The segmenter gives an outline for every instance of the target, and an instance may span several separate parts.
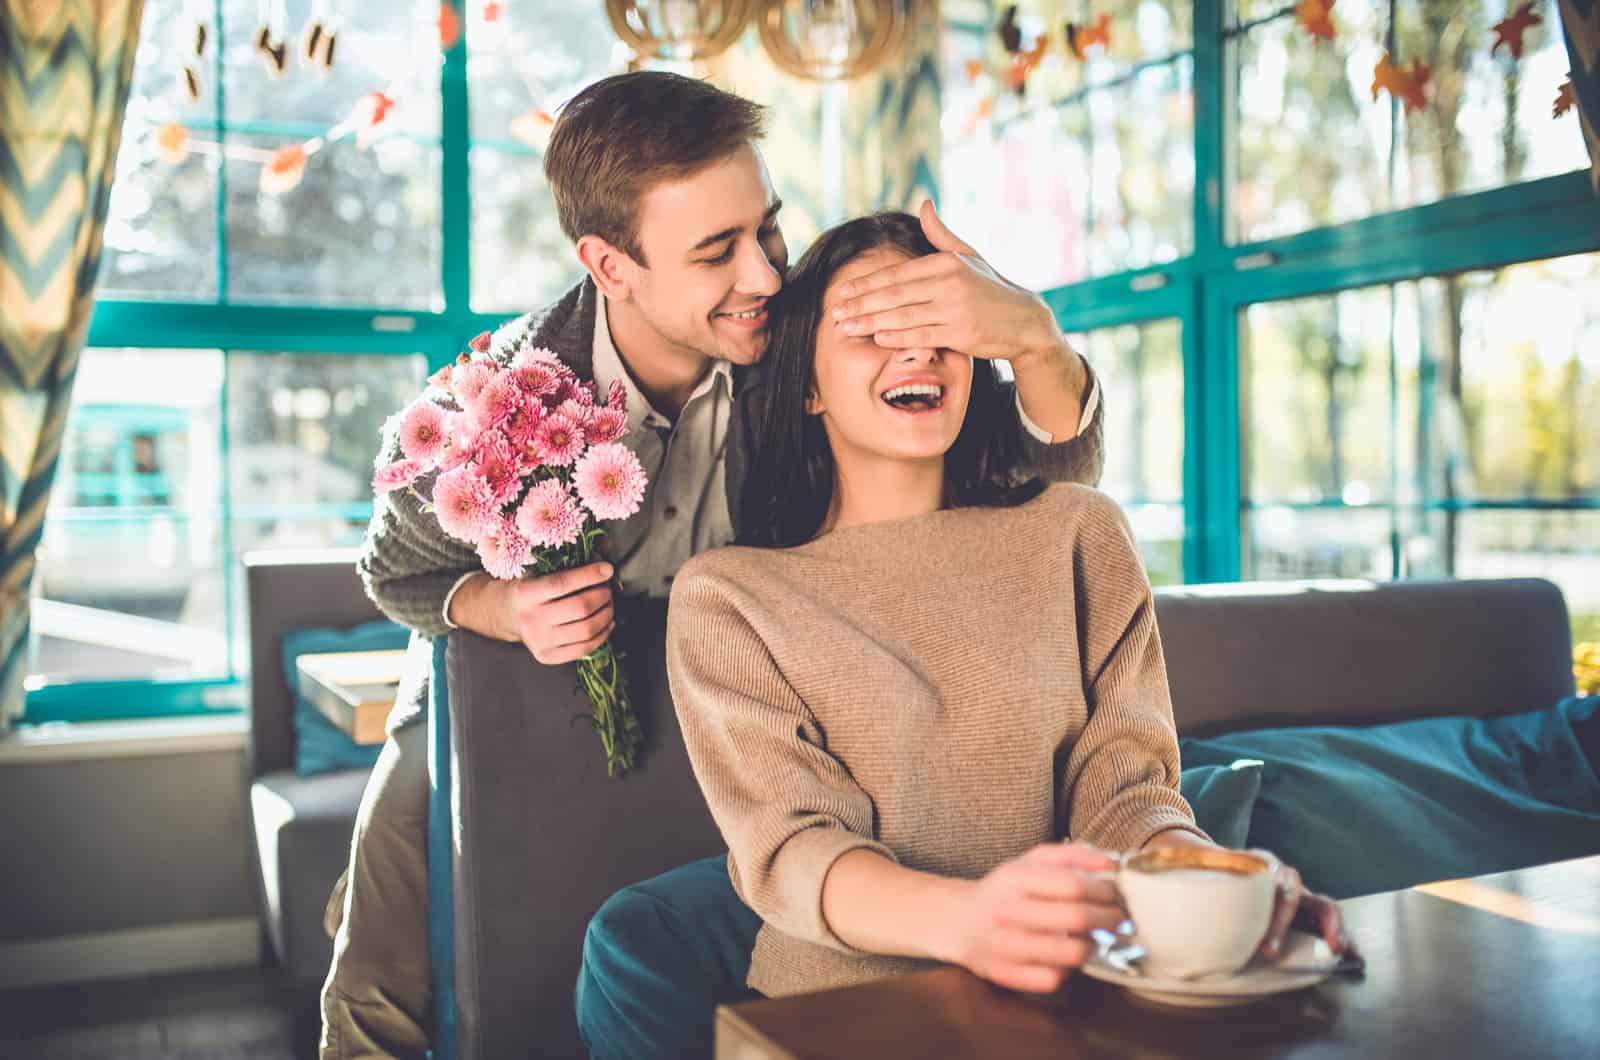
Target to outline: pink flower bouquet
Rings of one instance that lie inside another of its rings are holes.
[[[545,574],[590,563],[605,530],[600,521],[626,519],[640,510],[648,481],[636,456],[618,441],[627,433],[625,392],[618,382],[600,403],[592,383],[582,381],[550,350],[519,345],[501,359],[490,356],[487,332],[472,340],[472,351],[430,377],[430,390],[400,414],[399,439],[403,459],[378,469],[372,484],[378,495],[402,488],[414,494],[446,534],[474,547],[488,575],[514,580],[530,569]],[[610,776],[632,769],[642,733],[633,711],[620,655],[609,641],[577,663],[578,674],[593,707],[590,716],[605,750]],[[418,478],[434,472],[430,499],[416,490]]]

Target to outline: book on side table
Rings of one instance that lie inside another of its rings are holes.
[[[297,665],[301,695],[358,744],[381,743],[385,737],[385,723],[394,703],[406,653],[404,649],[308,654],[298,656]]]

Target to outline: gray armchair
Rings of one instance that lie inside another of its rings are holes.
[[[285,631],[306,626],[348,627],[383,617],[365,593],[355,569],[355,551],[330,550],[314,552],[256,552],[245,556],[251,654],[250,719],[248,754],[250,844],[262,929],[302,1024],[316,1022],[316,999],[331,962],[332,946],[323,926],[323,914],[334,883],[347,863],[356,812],[370,771],[363,768],[304,778],[294,773],[294,699],[282,670],[281,641]]]

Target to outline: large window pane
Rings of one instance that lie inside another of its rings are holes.
[[[1245,573],[1253,577],[1341,575],[1498,577],[1527,575],[1550,578],[1564,590],[1583,637],[1599,619],[1600,513],[1588,507],[1600,492],[1600,312],[1590,294],[1600,282],[1600,254],[1587,254],[1248,308],[1241,326]]]
[[[1236,175],[1228,196],[1231,238],[1249,242],[1574,170],[1587,166],[1575,110],[1554,121],[1550,109],[1569,66],[1554,4],[1541,10],[1546,22],[1527,31],[1523,59],[1513,62],[1506,48],[1491,56],[1492,26],[1510,11],[1500,0],[1404,0],[1396,5],[1396,63],[1420,61],[1433,68],[1425,107],[1409,116],[1386,94],[1372,100],[1373,69],[1388,47],[1389,4],[1340,4],[1334,18],[1340,34],[1333,42],[1318,42],[1294,21],[1294,7],[1239,0],[1237,20],[1267,19],[1231,36],[1237,123],[1229,145]],[[1396,145],[1391,180],[1391,141]]]
[[[968,110],[976,104],[953,91],[948,102],[941,184],[944,207],[953,228],[984,251],[998,270],[1022,285],[1044,290],[1097,275],[1169,262],[1192,250],[1194,184],[1192,58],[1185,56],[1073,94],[1064,102],[1042,105],[997,104],[992,116],[974,120]]]
[[[228,294],[232,301],[422,308],[441,308],[440,151],[403,137],[387,137],[362,150],[350,141],[334,144],[309,159],[301,184],[287,191],[270,195],[259,190],[260,164],[244,159],[229,159],[227,224]],[[282,144],[280,137],[231,135],[229,142],[267,154]]]
[[[1169,584],[1183,581],[1184,508],[1183,503],[1184,439],[1184,395],[1180,321],[1166,320],[1099,330],[1071,338],[1075,347],[1083,351],[1098,373],[1105,398],[1104,423],[1106,462],[1099,486],[1124,506],[1153,584]]]
[[[1390,425],[1390,293],[1386,287],[1319,297],[1253,305],[1241,315],[1240,330],[1243,442],[1243,480],[1246,497],[1300,503],[1333,500],[1358,505],[1389,497],[1394,435]]]
[[[82,357],[40,549],[32,627],[32,672],[50,680],[218,677],[227,671],[222,542],[221,352],[213,350],[88,349]]]
[[[617,69],[620,45],[605,16],[604,5],[535,0],[530,3],[507,4],[494,22],[484,22],[477,11],[468,16],[468,64],[471,137],[472,308],[489,312],[522,312],[545,305],[581,276],[581,268],[558,223],[553,199],[542,171],[542,152],[551,114],[583,86]]]
[[[230,128],[260,132],[259,124],[307,126],[306,136],[345,120],[362,96],[380,89],[397,104],[384,126],[391,132],[437,141],[441,127],[438,0],[388,0],[384,3],[329,4],[320,0],[279,0],[286,19],[270,28],[287,43],[286,69],[281,76],[274,74],[255,45],[263,11],[275,6],[255,0],[222,0],[225,48],[224,53],[225,120]],[[333,65],[306,59],[304,48],[311,15],[319,9],[336,35]]]
[[[1233,39],[1235,123],[1228,145],[1235,175],[1228,193],[1229,230],[1234,242],[1250,242],[1368,216],[1392,208],[1386,177],[1389,154],[1390,122],[1388,105],[1370,100],[1371,73],[1381,53],[1381,27],[1370,4],[1340,4],[1335,15],[1344,35],[1332,44],[1319,43],[1302,30],[1291,15],[1258,26]]]
[[[1319,578],[1364,578],[1386,580],[1393,576],[1393,523],[1388,508],[1366,509],[1329,508],[1325,509],[1270,505],[1246,511],[1242,527],[1243,551],[1242,570],[1245,580],[1273,580]]]
[[[372,510],[371,479],[384,421],[420,393],[426,371],[424,356],[344,356],[230,351],[227,364],[229,444],[230,577],[235,579],[234,601],[241,615],[244,602],[240,556],[251,549],[341,547],[359,545]],[[236,670],[248,669],[242,638],[235,648]]]
[[[1398,352],[1418,351],[1402,369],[1402,408],[1414,426],[1402,453],[1417,470],[1410,477],[1421,500],[1538,498],[1547,501],[1600,495],[1600,277],[1600,254],[1590,254],[1421,281],[1407,300],[1417,306],[1417,343],[1400,342]]]
[[[474,144],[503,143],[517,138],[513,128],[518,117],[541,109],[550,113],[585,85],[621,68],[627,52],[611,28],[602,3],[572,3],[559,0],[520,0],[502,5],[497,20],[485,23],[476,9],[468,13],[467,24],[470,130]]]
[[[1493,0],[1402,0],[1396,5],[1399,53],[1406,61],[1419,60],[1433,67],[1428,106],[1408,116],[1401,112],[1396,200],[1400,205],[1418,205],[1460,193],[1488,189],[1588,167],[1575,108],[1560,119],[1552,120],[1552,103],[1571,65],[1562,37],[1556,3],[1534,8],[1545,20],[1524,33],[1522,60],[1513,60],[1505,46],[1491,56],[1492,25],[1506,17],[1517,4]]]
[[[309,0],[284,3],[285,22],[271,27],[289,48],[285,73],[275,77],[255,45],[262,7],[253,0],[224,0],[224,121],[228,131],[227,296],[231,301],[437,308],[441,306],[440,153],[441,104],[437,20],[440,5],[421,0],[361,7],[327,22],[337,35],[332,68],[304,57],[304,32],[316,5]],[[260,190],[261,161],[278,149],[321,136],[350,118],[365,96],[380,91],[393,101],[373,143],[362,148],[354,137],[339,138],[309,158],[298,186],[271,195]]]
[[[472,307],[479,312],[524,312],[546,305],[582,276],[582,266],[558,222],[553,197],[542,172],[540,157],[528,150],[515,151],[478,147],[471,151],[472,213]]]
[[[192,19],[186,16],[182,0],[147,0],[110,201],[97,292],[98,296],[209,300],[217,295],[217,204],[218,156],[208,147],[175,153],[163,150],[159,138],[164,127],[177,122],[192,141],[214,142],[215,94],[209,43],[205,58],[193,57]],[[193,103],[176,80],[185,63],[194,69],[204,90],[201,100]]]
[[[1124,503],[1181,502],[1183,495],[1184,433],[1184,388],[1180,322],[1174,319],[1093,331],[1084,339],[1073,339],[1097,371],[1106,400],[1105,413],[1106,460],[1101,484],[1103,489]]]

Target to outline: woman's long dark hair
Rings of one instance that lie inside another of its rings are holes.
[[[813,386],[816,339],[825,291],[838,270],[864,253],[886,246],[915,257],[936,253],[915,217],[902,212],[884,212],[848,221],[822,234],[806,251],[769,307],[773,325],[763,365],[764,386],[754,413],[754,447],[742,494],[739,544],[786,548],[809,541],[819,533],[830,509],[836,480],[835,459],[819,417],[806,413],[806,400]],[[974,358],[971,393],[963,426],[945,457],[945,506],[1013,506],[1034,498],[1045,485],[1024,468],[1010,392],[1002,386],[992,361]]]

